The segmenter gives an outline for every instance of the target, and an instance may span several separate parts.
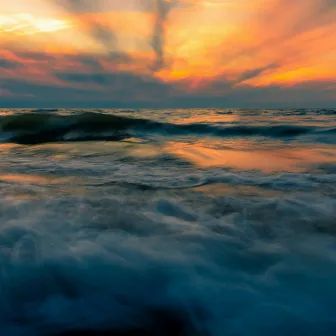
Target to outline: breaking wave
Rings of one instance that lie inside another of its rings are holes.
[[[190,134],[209,135],[223,137],[251,136],[274,137],[296,137],[307,134],[336,134],[336,128],[284,124],[267,126],[263,125],[214,125],[203,123],[175,124],[167,122],[162,122],[141,118],[134,118],[126,116],[92,112],[76,113],[65,115],[54,113],[41,113],[39,109],[36,113],[27,113],[3,116],[0,117],[0,127],[1,137],[4,142],[11,142],[23,144],[34,144],[50,142],[82,141],[101,140],[120,140],[132,136],[133,132],[158,133],[165,135],[177,135]]]
[[[177,111],[149,110],[34,110],[0,110],[0,138],[6,143],[0,144],[0,336],[284,336],[336,336],[335,312],[336,308],[336,176],[335,163],[336,119],[330,110],[182,110]],[[85,141],[85,143],[38,146],[22,146],[8,143],[36,144],[46,142]],[[88,140],[120,140],[130,137],[126,143],[92,143]]]

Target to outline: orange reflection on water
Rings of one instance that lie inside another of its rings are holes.
[[[255,186],[245,185],[232,185],[224,183],[217,183],[215,184],[209,184],[194,188],[194,190],[199,191],[212,196],[220,196],[229,195],[253,197],[253,196],[274,197],[281,195],[282,193],[281,191],[259,188]]]
[[[10,153],[11,150],[15,148],[20,147],[20,145],[9,143],[4,143],[0,144],[0,152],[2,155]]]
[[[23,184],[56,184],[65,183],[69,182],[70,178],[63,178],[55,176],[42,176],[38,175],[18,174],[3,174],[5,175],[0,175],[0,182],[16,183]]]
[[[182,121],[178,119],[178,123],[184,124],[195,123],[212,123],[210,124],[217,123],[226,123],[235,122],[239,120],[240,120],[240,116],[236,115],[225,114],[221,115],[210,115],[202,114],[200,115],[195,115],[189,118],[182,119]]]
[[[336,149],[331,149],[325,150],[305,148],[284,149],[265,149],[255,150],[251,148],[247,151],[242,150],[218,149],[208,148],[202,145],[192,145],[181,143],[170,142],[165,149],[169,153],[181,157],[201,167],[223,167],[234,168],[244,170],[259,170],[268,173],[284,171],[289,172],[301,172],[306,170],[308,166],[318,165],[325,163],[336,163]]]

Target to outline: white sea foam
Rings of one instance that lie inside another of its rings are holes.
[[[1,217],[2,223],[0,239],[1,257],[0,283],[1,287],[0,316],[2,334],[17,327],[15,334],[36,335],[43,330],[64,330],[68,328],[105,328],[113,330],[138,328],[150,328],[153,311],[161,309],[182,319],[186,326],[205,335],[252,335],[315,334],[332,335],[335,327],[334,312],[336,301],[334,282],[336,275],[335,200],[326,197],[317,201],[312,198],[303,200],[287,199],[260,200],[253,202],[230,197],[218,198],[214,204],[211,199],[191,199],[183,205],[180,198],[154,198],[145,206],[137,206],[135,197],[130,200],[115,197],[95,198],[68,198],[13,203],[9,200],[1,202]]]

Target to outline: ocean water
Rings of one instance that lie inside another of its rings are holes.
[[[0,336],[76,336],[108,335],[117,336],[191,336],[336,335],[336,110],[243,110],[221,109],[147,110],[1,109],[0,117]]]

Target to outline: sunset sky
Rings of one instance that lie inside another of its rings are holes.
[[[0,3],[0,107],[60,106],[79,107],[216,107],[336,107],[336,0],[9,0]]]

